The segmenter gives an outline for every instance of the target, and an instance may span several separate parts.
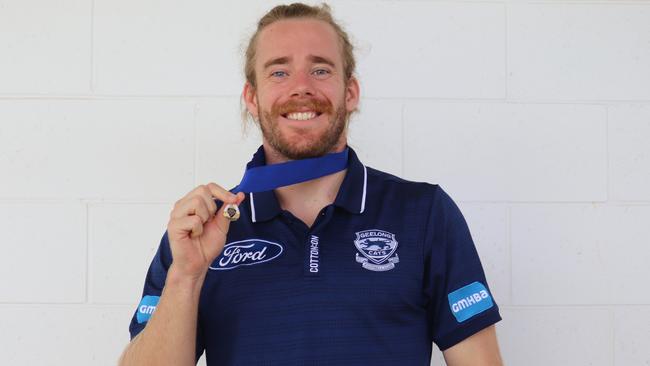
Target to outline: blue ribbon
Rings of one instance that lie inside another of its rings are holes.
[[[335,173],[346,168],[348,159],[348,155],[349,147],[343,151],[338,153],[331,153],[321,157],[296,160],[283,163],[260,166],[247,169],[241,182],[234,190],[234,193],[241,192],[258,192],[269,191],[279,187],[300,183]]]

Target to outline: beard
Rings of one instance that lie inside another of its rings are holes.
[[[335,110],[330,101],[322,101],[315,98],[303,101],[292,100],[284,104],[272,106],[270,111],[263,111],[260,115],[260,126],[264,139],[279,153],[289,159],[294,160],[319,157],[331,152],[346,129],[349,115],[346,110],[343,100]],[[279,124],[279,117],[305,107],[316,112],[318,117],[325,112],[330,116],[324,132],[317,134],[310,130],[304,130],[294,131],[298,135],[295,141],[291,141],[281,130]]]

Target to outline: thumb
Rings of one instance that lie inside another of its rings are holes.
[[[204,253],[211,259],[216,258],[221,252],[226,240],[230,225],[230,220],[223,216],[223,210],[225,206],[224,204],[219,211],[203,225],[203,234],[201,239],[201,243],[204,247]]]
[[[212,259],[216,258],[221,252],[225,243],[228,232],[230,228],[231,221],[223,215],[224,210],[229,203],[240,204],[245,197],[243,193],[239,193],[233,202],[224,202],[214,216],[204,224],[203,230],[204,230],[202,237],[202,245],[204,245],[204,253]]]

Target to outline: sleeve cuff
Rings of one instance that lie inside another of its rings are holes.
[[[132,340],[145,328],[146,324],[146,323],[142,324],[137,324],[133,326],[129,329],[130,333],[130,340]]]
[[[502,319],[496,306],[493,310],[479,315],[474,319],[463,325],[439,339],[435,342],[439,349],[443,351],[455,345],[463,340],[480,331],[496,323]]]

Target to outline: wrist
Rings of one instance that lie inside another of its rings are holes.
[[[200,289],[204,281],[206,273],[204,272],[200,274],[190,274],[184,273],[178,270],[172,263],[168,271],[166,280],[165,287],[170,286],[191,289]]]

